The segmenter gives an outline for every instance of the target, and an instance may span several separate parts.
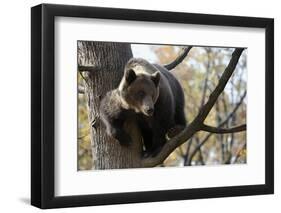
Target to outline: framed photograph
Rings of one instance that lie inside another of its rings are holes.
[[[42,4],[31,8],[31,66],[32,125],[31,152],[31,204],[40,208],[51,208],[175,200],[249,195],[270,194],[274,191],[274,20],[269,18],[261,18],[122,9]]]

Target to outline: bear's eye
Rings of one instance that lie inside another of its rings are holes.
[[[138,91],[137,93],[137,97],[141,99],[144,98],[145,94],[145,92],[143,91]]]

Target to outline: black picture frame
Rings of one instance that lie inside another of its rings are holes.
[[[204,198],[268,194],[274,193],[274,20],[269,18],[263,18],[201,14],[155,11],[119,9],[95,7],[42,4],[31,8],[31,125],[31,204],[40,208],[52,208],[97,205],[129,203],[161,201]],[[55,109],[54,66],[54,18],[59,16],[69,17],[92,18],[154,22],[225,26],[231,26],[255,28],[264,28],[266,33],[265,63],[266,79],[265,77],[266,92],[266,104],[265,169],[265,184],[257,185],[233,186],[206,188],[139,192],[66,196],[55,197],[54,192],[55,187],[54,154]]]

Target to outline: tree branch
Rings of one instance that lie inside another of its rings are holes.
[[[178,57],[172,62],[166,65],[164,65],[165,68],[169,70],[171,70],[175,68],[176,66],[182,62],[192,48],[192,46],[190,46],[182,48],[182,51]]]
[[[242,146],[241,150],[240,148],[239,150],[235,156],[235,157],[232,163],[234,163],[232,164],[236,163],[239,158],[241,154],[241,151],[245,149],[246,149],[246,143]]]
[[[203,91],[201,102],[200,107],[200,110],[204,104],[207,91],[208,85],[208,83],[209,73],[211,69],[210,68],[210,50],[208,49],[206,49],[208,61],[207,59],[206,72],[206,74],[204,82]]]
[[[246,96],[247,92],[248,91],[244,91],[243,95],[241,96],[240,100],[236,105],[233,110],[227,117],[219,126],[220,127],[221,127],[228,123],[229,119],[234,115],[240,106],[243,102]]]
[[[240,106],[243,102],[243,101],[246,96],[247,92],[245,91],[240,99],[240,100],[236,105],[232,111],[222,123],[220,123],[218,127],[220,128],[224,126],[224,125],[228,123],[229,119],[234,115]],[[189,163],[188,161],[187,165],[190,165],[192,160],[195,155],[200,149],[208,140],[212,134],[211,132],[210,134],[209,134],[202,140],[200,144],[199,143],[190,155],[189,159]]]
[[[206,95],[207,93],[208,83],[209,73],[211,69],[210,68],[211,63],[210,62],[210,55],[211,49],[209,48],[205,48],[207,55],[208,61],[207,59],[206,70],[206,74],[204,82],[202,97],[201,99],[199,111],[202,108],[205,102]],[[203,150],[199,149],[199,160],[203,166],[205,163],[203,157],[202,151]],[[201,142],[200,141],[198,137],[199,136],[195,136],[196,145],[197,145]],[[188,156],[185,161],[185,165],[188,161]],[[191,144],[188,146],[189,150],[191,145]],[[189,153],[188,151],[187,153]],[[191,143],[191,140],[190,142]]]
[[[211,132],[209,133],[223,134],[239,132],[247,130],[246,129],[246,124],[245,124],[238,126],[230,128],[224,128],[214,127],[207,125],[203,124],[201,128],[202,131]]]
[[[86,66],[78,65],[78,71],[81,72],[90,72],[95,71],[98,69],[96,67],[92,66]]]
[[[143,167],[152,167],[157,165],[163,162],[169,155],[172,152],[179,146],[184,143],[193,136],[196,132],[200,130],[202,126],[204,121],[220,95],[224,89],[227,83],[235,69],[241,55],[244,49],[242,48],[236,48],[233,53],[230,61],[213,92],[211,93],[207,102],[201,109],[199,113],[191,123],[180,133],[173,138],[167,141],[160,152],[157,156],[143,159],[142,162]]]

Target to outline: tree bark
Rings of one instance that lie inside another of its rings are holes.
[[[117,87],[123,75],[124,67],[127,61],[132,57],[132,53],[130,44],[120,43],[82,41],[78,41],[78,69],[83,77],[85,86],[85,94],[87,99],[89,116],[91,141],[93,160],[93,169],[109,169],[130,168],[141,167],[141,157],[142,145],[140,132],[135,124],[134,120],[128,120],[125,125],[125,128],[131,136],[133,141],[129,147],[121,146],[118,141],[108,136],[105,131],[105,128],[99,120],[99,108],[101,99],[109,91]]]

